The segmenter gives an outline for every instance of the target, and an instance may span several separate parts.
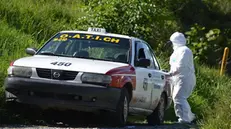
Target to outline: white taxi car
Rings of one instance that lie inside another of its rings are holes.
[[[18,102],[23,104],[36,105],[45,109],[49,108],[68,109],[89,112],[108,112],[108,116],[112,123],[121,126],[125,125],[129,115],[142,115],[147,116],[147,120],[149,125],[159,124],[163,123],[165,111],[171,105],[171,89],[165,78],[165,72],[161,69],[153,51],[148,43],[138,38],[117,34],[107,33],[105,29],[97,28],[89,28],[88,31],[62,31],[57,33],[50,39],[39,49],[27,48],[26,52],[32,56],[28,57],[24,57],[16,60],[11,63],[8,69],[8,76],[5,80],[6,101]]]

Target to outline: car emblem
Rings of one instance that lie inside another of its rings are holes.
[[[54,78],[59,78],[60,77],[60,73],[56,72],[54,72],[53,75]]]

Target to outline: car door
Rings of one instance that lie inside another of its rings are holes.
[[[150,70],[148,68],[137,66],[135,62],[134,65],[136,73],[136,89],[133,96],[135,101],[134,101],[129,105],[132,107],[145,109],[149,109],[151,101],[152,101],[151,97],[152,97],[151,95],[153,84],[151,80],[152,77],[151,74]],[[145,51],[145,47],[144,47],[142,42],[140,41],[135,41],[135,55],[134,62],[140,58],[146,58]]]
[[[165,84],[165,78],[164,74],[161,70],[159,64],[153,51],[150,46],[147,43],[144,45],[146,49],[145,50],[147,58],[151,60],[151,66],[149,67],[149,71],[150,70],[152,74],[152,78],[153,86],[151,88],[151,102],[150,109],[152,109],[156,107],[158,103]]]

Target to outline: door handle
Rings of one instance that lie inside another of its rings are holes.
[[[149,78],[153,77],[152,76],[152,74],[150,73],[148,73]]]
[[[163,81],[165,77],[163,76],[165,75],[161,75],[161,78]]]

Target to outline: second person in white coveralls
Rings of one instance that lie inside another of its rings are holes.
[[[191,94],[196,84],[196,80],[194,66],[193,56],[192,52],[186,45],[186,39],[185,37],[182,33],[176,32],[171,35],[170,40],[173,46],[173,50],[174,50],[170,58],[170,65],[171,67],[168,75],[166,77],[170,79],[172,87],[172,94],[174,105],[175,113],[178,118],[178,122],[181,123],[190,123],[195,119],[195,115],[191,112],[191,108],[187,100],[188,98]]]

